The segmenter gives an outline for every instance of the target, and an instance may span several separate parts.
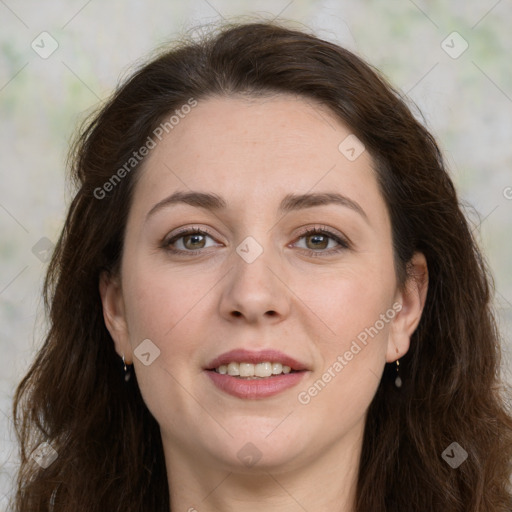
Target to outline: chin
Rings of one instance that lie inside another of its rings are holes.
[[[272,421],[272,427],[268,428],[268,420],[262,428],[262,423],[257,422],[250,428],[231,431],[233,438],[225,438],[225,443],[215,443],[209,450],[216,462],[228,471],[240,473],[279,472],[291,470],[297,465],[298,459],[303,454],[308,443],[307,439],[300,439],[297,434],[284,429],[278,434],[274,427],[280,422]]]

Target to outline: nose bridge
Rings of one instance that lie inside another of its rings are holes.
[[[248,235],[236,247],[230,259],[232,270],[228,275],[229,284],[224,288],[221,307],[223,315],[234,316],[244,316],[247,320],[254,321],[260,318],[286,315],[288,308],[286,288],[278,277],[282,273],[279,266],[280,258],[271,240],[271,232],[261,229],[256,236]]]

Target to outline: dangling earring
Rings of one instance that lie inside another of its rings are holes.
[[[124,367],[125,375],[125,382],[127,382],[130,380],[131,376],[131,371],[127,369],[127,365],[126,365],[124,353],[123,352],[122,359]]]
[[[399,388],[402,386],[402,380],[399,374],[399,359],[396,360],[396,365],[397,375],[395,381],[395,385],[398,389]],[[397,348],[396,350],[397,354],[399,352]]]

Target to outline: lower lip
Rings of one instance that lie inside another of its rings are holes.
[[[298,384],[307,372],[303,371],[288,373],[266,378],[256,379],[244,379],[224,374],[220,374],[211,370],[206,372],[208,376],[217,387],[226,393],[239,398],[250,399],[260,399],[270,397],[278,394]]]

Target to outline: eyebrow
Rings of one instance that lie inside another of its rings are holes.
[[[368,222],[368,218],[362,207],[355,201],[339,193],[309,193],[305,194],[287,194],[281,202],[278,210],[281,214],[302,209],[333,204],[349,208],[357,213],[361,216]],[[227,202],[221,197],[216,194],[193,191],[185,192],[177,191],[159,202],[153,206],[146,216],[146,220],[157,212],[165,208],[173,205],[182,203],[196,207],[214,211],[222,210],[227,208]]]

